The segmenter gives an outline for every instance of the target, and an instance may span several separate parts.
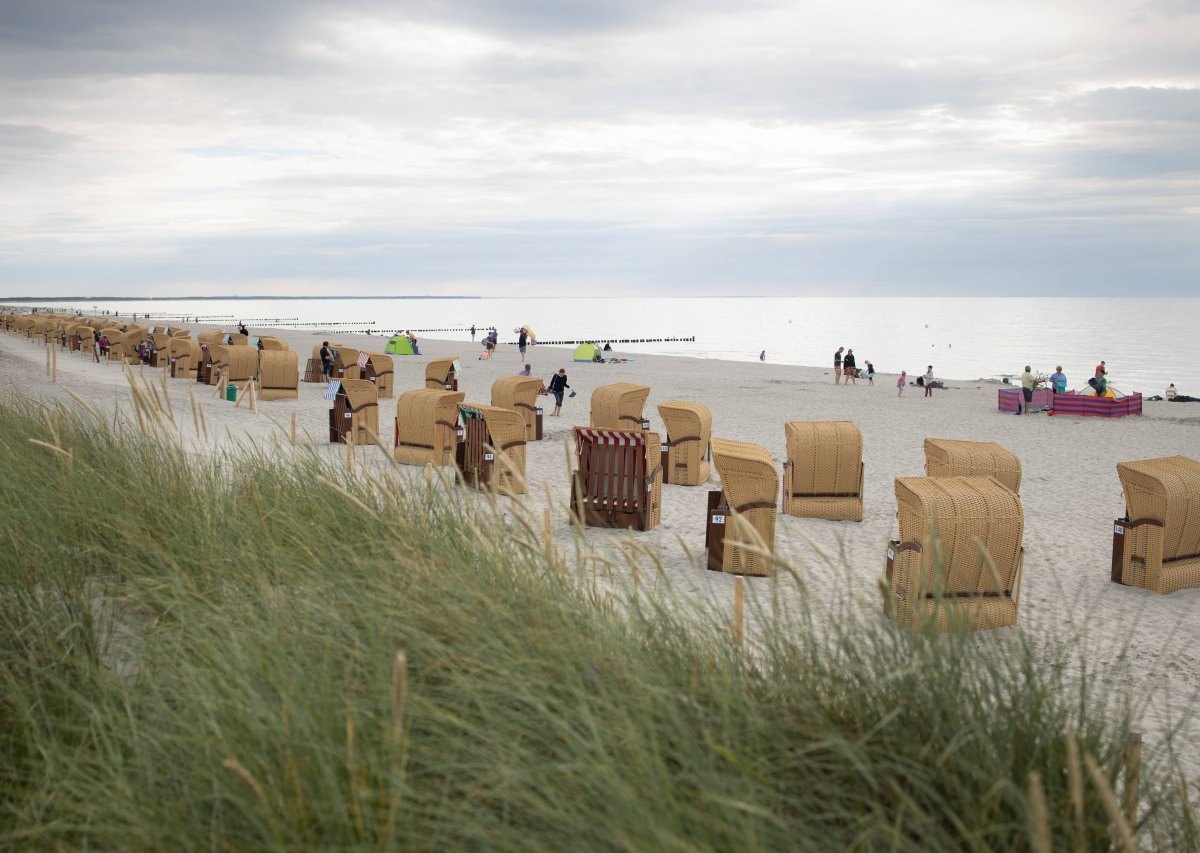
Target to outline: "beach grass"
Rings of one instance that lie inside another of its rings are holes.
[[[784,586],[799,583],[790,570],[752,584],[745,639],[735,642],[727,611],[695,604],[660,580],[648,560],[608,570],[641,582],[599,583],[582,539],[565,552],[542,536],[541,522],[497,511],[492,502],[440,479],[348,471],[303,449],[191,453],[154,433],[10,396],[0,403],[0,540],[12,543],[0,552],[0,846],[40,849],[783,849],[996,850],[1195,849],[1200,837],[1185,781],[1162,754],[1146,751],[1134,810],[1124,802],[1131,775],[1128,698],[1046,661],[1075,652],[1034,647],[1018,634],[927,638],[900,629],[853,601],[822,612],[785,605]]]

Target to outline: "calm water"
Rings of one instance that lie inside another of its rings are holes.
[[[932,362],[937,376],[964,379],[1019,373],[1026,363],[1047,374],[1062,363],[1072,387],[1082,386],[1099,359],[1106,359],[1113,386],[1125,392],[1159,393],[1173,380],[1181,392],[1200,396],[1200,378],[1193,374],[1200,357],[1200,299],[940,298],[787,298],[543,298],[443,299],[125,301],[75,305],[85,312],[105,309],[164,318],[216,318],[212,325],[228,327],[243,318],[254,331],[270,329],[263,320],[284,318],[290,326],[310,328],[330,324],[331,331],[462,330],[423,332],[417,336],[470,340],[466,327],[497,327],[502,342],[514,340],[513,327],[529,324],[543,341],[695,337],[695,342],[613,344],[619,354],[652,353],[753,361],[764,348],[769,362],[802,365],[830,365],[837,346],[853,347],[860,366],[870,358],[879,372],[920,374]]]

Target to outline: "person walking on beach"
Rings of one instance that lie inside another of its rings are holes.
[[[872,361],[868,360],[865,362],[866,366],[866,376],[868,380],[868,385],[873,387],[873,382],[875,375],[875,370]]]
[[[331,377],[334,364],[334,357],[328,341],[324,341],[319,353],[321,360],[324,379],[329,380]]]
[[[1021,378],[1021,389],[1022,395],[1021,402],[1018,404],[1017,415],[1027,414],[1033,399],[1033,392],[1036,382],[1031,370],[1031,366],[1026,365]]]
[[[898,397],[902,396],[904,388],[905,388],[907,375],[905,370],[902,370],[899,375],[897,382],[898,393]]]
[[[924,397],[931,397],[933,388],[934,377],[932,365],[928,365],[927,370],[923,377],[924,393]]]
[[[848,348],[843,359],[843,375],[848,383],[856,384],[857,374],[856,359],[853,353],[853,348]]]
[[[834,364],[835,384],[840,384],[842,373],[842,364],[843,366],[842,354],[845,348],[840,346],[834,355]]]
[[[523,359],[526,353],[528,338],[528,333],[526,327],[522,326],[520,329],[518,339],[518,348],[521,358]]]
[[[471,341],[474,342],[476,337],[476,328],[474,324],[470,328]]]
[[[765,349],[761,351],[759,356],[760,362],[765,362],[766,356]]]
[[[552,416],[560,416],[565,389],[570,388],[568,383],[565,368],[560,368],[556,374],[552,377],[548,385],[548,389],[555,399],[555,407]]]

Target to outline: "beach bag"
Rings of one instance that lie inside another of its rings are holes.
[[[573,388],[568,396],[572,398],[576,396],[576,392]]]

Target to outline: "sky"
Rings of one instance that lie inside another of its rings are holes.
[[[1200,275],[1200,0],[858,0],[596,0],[0,0],[0,295],[623,295],[1194,295]]]

